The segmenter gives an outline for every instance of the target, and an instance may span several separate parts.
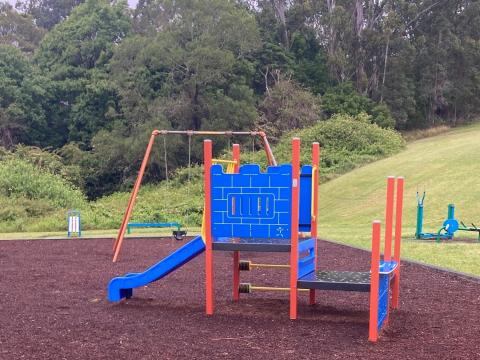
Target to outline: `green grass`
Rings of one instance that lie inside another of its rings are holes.
[[[447,214],[447,204],[454,203],[456,207],[456,217],[468,223],[473,222],[480,225],[480,182],[478,176],[480,172],[480,123],[472,126],[453,130],[444,134],[409,143],[406,150],[389,158],[370,164],[320,186],[320,197],[319,232],[322,237],[366,248],[370,247],[371,220],[378,219],[384,221],[385,193],[386,177],[389,175],[404,176],[406,180],[404,203],[403,240],[402,255],[407,258],[464,272],[480,275],[480,243],[427,243],[414,240],[416,217],[416,191],[426,189],[424,232],[433,232],[439,229]],[[461,237],[476,237],[476,233],[457,232]]]

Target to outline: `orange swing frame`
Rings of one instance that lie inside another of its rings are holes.
[[[113,262],[117,262],[123,242],[125,234],[141,184],[156,137],[159,135],[176,135],[199,136],[247,136],[260,137],[266,154],[268,165],[277,165],[276,161],[271,149],[265,132],[261,131],[205,131],[183,130],[153,130],[144,155],[141,165],[122,220],[121,226],[113,246]]]

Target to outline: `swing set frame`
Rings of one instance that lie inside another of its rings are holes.
[[[258,137],[260,138],[267,157],[267,162],[269,166],[276,166],[277,164],[276,160],[273,154],[266,135],[264,131],[205,131],[183,130],[153,130],[148,143],[138,174],[125,211],[119,231],[113,246],[113,250],[114,254],[113,258],[113,262],[117,261],[132,212],[150,156],[156,137],[160,135],[166,136],[171,135],[186,135],[190,138],[193,136],[247,136]],[[166,160],[166,152],[165,154],[165,162]]]

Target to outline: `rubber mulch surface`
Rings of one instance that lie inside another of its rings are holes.
[[[354,359],[480,359],[480,284],[454,275],[407,263],[402,263],[401,308],[391,316],[390,325],[382,334],[377,344],[368,343],[368,293],[318,292],[318,304],[312,307],[307,305],[307,295],[302,293],[299,305],[299,320],[289,321],[287,293],[263,293],[245,294],[239,303],[231,302],[231,253],[215,252],[216,314],[209,318],[204,313],[204,254],[198,257],[165,278],[144,288],[135,290],[133,299],[115,305],[106,301],[106,286],[111,277],[129,272],[142,271],[183,243],[168,239],[126,240],[119,263],[111,263],[111,240],[68,240],[0,241],[1,292],[0,309],[0,359],[215,359]],[[369,270],[369,253],[324,242],[320,242],[320,268],[325,269],[352,270]],[[242,281],[263,285],[288,286],[288,271],[265,269],[242,273]],[[246,254],[242,257],[259,262],[287,263],[287,254]]]

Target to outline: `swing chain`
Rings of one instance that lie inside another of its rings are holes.
[[[165,172],[165,176],[167,184],[167,188],[169,183],[168,172],[168,164],[167,153],[166,138],[166,134],[163,135],[164,154]]]

